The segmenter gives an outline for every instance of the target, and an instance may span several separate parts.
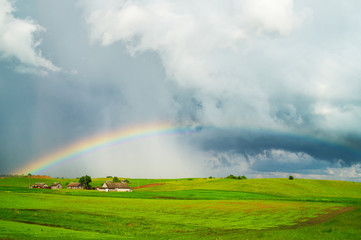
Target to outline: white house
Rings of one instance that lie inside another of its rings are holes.
[[[54,183],[50,186],[52,190],[53,189],[62,189],[62,185],[59,183],[56,182]]]
[[[133,191],[125,181],[119,182],[114,182],[106,181],[102,186],[102,187],[97,190],[102,191],[107,191],[105,192],[112,191],[127,192],[131,192]]]

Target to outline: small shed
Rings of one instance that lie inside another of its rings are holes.
[[[62,189],[62,184],[55,182],[51,185],[51,189]]]
[[[114,182],[106,181],[102,186],[102,187],[97,190],[102,191],[107,191],[105,192],[112,191],[127,192],[131,192],[133,191],[125,181],[119,182]]]
[[[45,183],[36,183],[32,185],[31,184],[30,188],[41,188],[46,189],[50,187]]]
[[[84,186],[80,183],[70,183],[67,185],[67,189],[84,189]]]

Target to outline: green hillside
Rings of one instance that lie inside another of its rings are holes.
[[[338,197],[361,198],[361,183],[341,181],[320,180],[300,179],[293,179],[295,180],[268,178],[270,179],[249,179],[245,180],[223,179],[202,179],[182,180],[167,182],[163,185],[151,188],[138,189],[141,191],[171,191],[196,189],[211,190],[230,191],[234,191],[263,194],[276,196],[291,197]]]

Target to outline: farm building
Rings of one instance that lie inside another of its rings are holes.
[[[50,186],[52,190],[53,189],[62,189],[62,185],[59,183],[56,182],[54,183]]]
[[[30,188],[41,188],[46,189],[50,187],[45,183],[36,183],[32,185],[31,184]]]
[[[67,189],[84,189],[84,186],[80,183],[70,183],[67,185]]]
[[[114,182],[106,181],[102,186],[102,187],[97,190],[102,191],[107,191],[105,192],[112,191],[128,192],[132,192],[133,191],[125,181],[119,182]]]

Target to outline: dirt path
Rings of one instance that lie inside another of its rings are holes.
[[[164,185],[164,183],[154,183],[152,184],[148,184],[136,187],[132,187],[132,189],[136,189],[145,188],[157,186],[162,185]]]
[[[321,214],[318,216],[314,218],[312,218],[304,222],[300,222],[297,224],[292,226],[284,227],[280,227],[283,228],[290,228],[292,229],[304,226],[309,226],[319,224],[327,221],[335,217],[340,214],[347,212],[352,211],[356,209],[357,208],[353,206],[350,206],[346,207],[342,207],[336,210],[331,210],[327,213],[325,214]]]

